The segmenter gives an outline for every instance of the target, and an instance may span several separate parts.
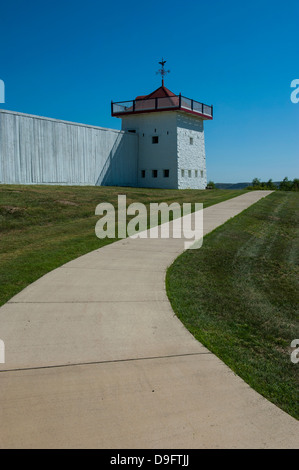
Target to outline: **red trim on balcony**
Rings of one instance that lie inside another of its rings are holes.
[[[112,116],[120,117],[124,115],[128,115],[139,114],[157,112],[168,111],[172,110],[173,111],[181,109],[178,107],[168,107],[170,108],[155,109],[141,110],[137,110],[133,112],[131,111],[125,112],[113,113]]]
[[[175,107],[170,107],[168,108],[157,109],[147,110],[143,110],[132,112],[133,111],[126,112],[112,113],[113,118],[114,117],[121,117],[125,115],[133,115],[140,114],[157,112],[170,111],[179,111],[188,113],[196,116],[201,117],[206,120],[212,120],[213,116],[206,115],[195,111],[189,110],[185,108]]]

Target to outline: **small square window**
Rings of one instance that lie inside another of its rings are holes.
[[[200,171],[201,177],[202,179],[203,177],[203,170]]]
[[[157,144],[159,141],[159,137],[157,136],[152,136],[152,142],[153,144]]]
[[[146,174],[145,170],[141,170],[141,177],[144,178],[145,178],[145,174]]]
[[[191,177],[191,170],[188,170],[188,177]]]
[[[185,172],[184,169],[181,169],[181,177],[184,177],[185,176]]]
[[[163,176],[166,178],[170,177],[169,176],[169,169],[164,169],[163,172]]]
[[[198,177],[198,170],[195,170],[195,177]]]
[[[158,174],[158,170],[152,170],[152,176],[153,178],[157,178]]]
[[[190,145],[193,145],[193,137],[190,137]]]

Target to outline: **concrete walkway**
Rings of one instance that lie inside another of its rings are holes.
[[[83,256],[49,273],[14,297],[0,309],[0,337],[6,345],[6,364],[0,364],[0,448],[174,448],[298,448],[299,423],[255,392],[216,357],[195,340],[174,315],[165,292],[165,270],[183,250],[183,241],[178,239],[125,239]],[[204,209],[204,234],[209,232],[269,193],[255,191]]]

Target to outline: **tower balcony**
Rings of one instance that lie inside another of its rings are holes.
[[[146,98],[141,98],[129,101],[115,102],[111,101],[111,115],[115,117],[120,117],[128,115],[153,112],[170,111],[180,111],[195,115],[204,120],[209,120],[213,119],[213,107],[185,97],[180,94],[180,95]]]

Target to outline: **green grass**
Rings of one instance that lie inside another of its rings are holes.
[[[127,204],[134,202],[142,202],[148,206],[150,202],[203,202],[205,207],[239,195],[247,191],[233,190],[210,190],[206,191],[190,190],[165,190],[134,188],[97,187],[44,186],[0,185],[0,306],[28,285],[46,273],[79,256],[114,241],[110,239],[99,240],[95,234],[95,225],[99,217],[94,215],[97,204],[104,202],[111,202],[116,208],[118,194],[127,194]]]
[[[299,337],[298,306],[299,302],[298,269],[299,241],[298,233],[299,203],[299,194],[292,192],[274,192],[206,236],[201,248],[197,250],[188,250],[181,255],[168,270],[166,281],[168,295],[173,308],[179,318],[194,336],[228,365],[231,369],[262,395],[293,416],[299,419],[298,382],[299,364],[292,363],[290,359],[290,345],[292,340]]]

